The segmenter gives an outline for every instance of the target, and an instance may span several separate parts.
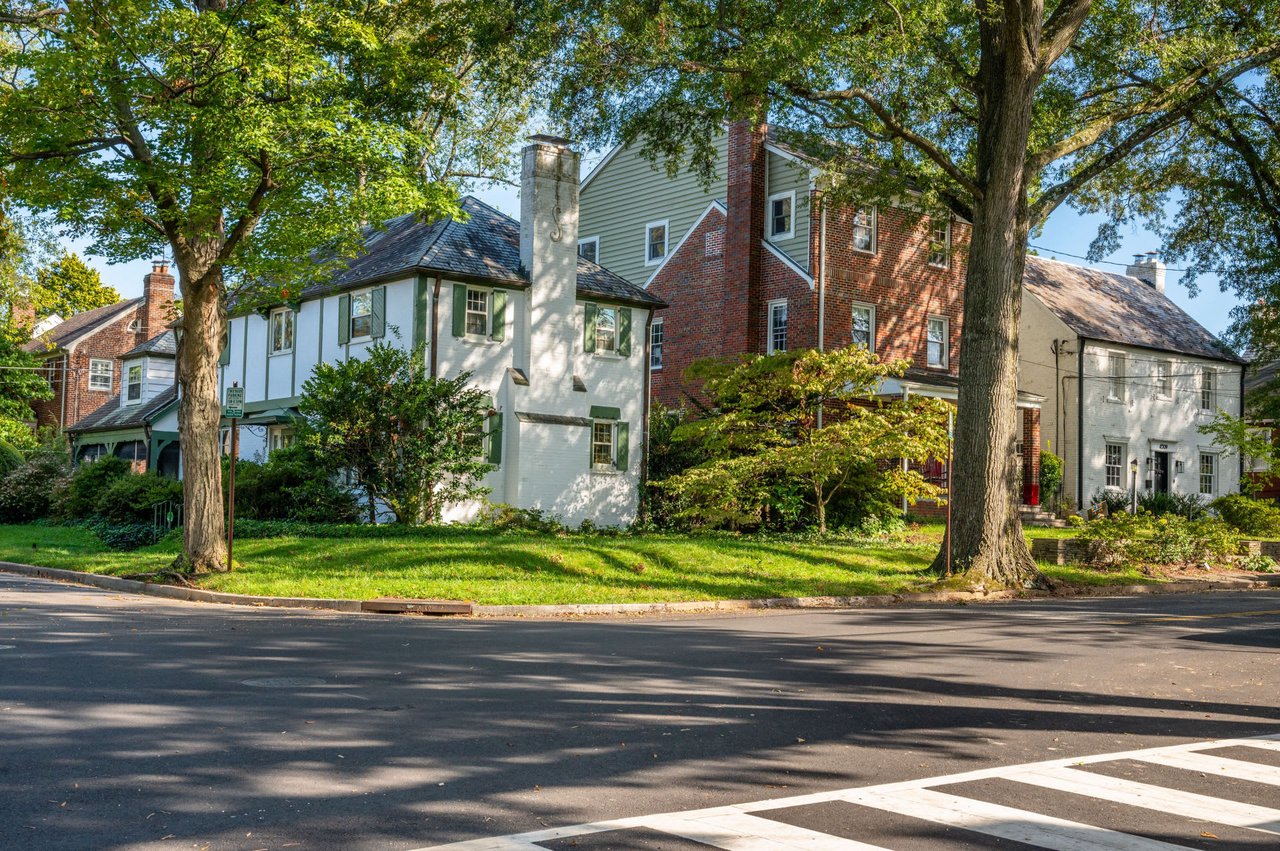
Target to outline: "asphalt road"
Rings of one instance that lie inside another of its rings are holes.
[[[576,621],[446,621],[418,617],[289,612],[167,602],[0,574],[0,847],[19,849],[281,848],[408,849],[580,823],[781,798],[1089,755],[1280,732],[1280,591],[983,605]],[[1042,847],[941,827],[907,829],[882,809],[835,801],[801,815],[781,808],[771,818],[894,849]],[[1033,790],[995,776],[974,781],[976,792],[1019,808],[1039,806],[1098,824],[1116,818],[1116,801]],[[1180,846],[1244,850],[1280,847],[1280,834],[1240,829],[1196,837],[1194,822]],[[578,848],[705,848],[690,841],[640,830],[571,841]],[[1215,784],[1246,805],[1280,807],[1280,787],[1239,780]],[[1121,760],[1090,768],[1091,775],[1144,776],[1178,770]],[[1148,811],[1148,835],[1169,834],[1171,820]]]

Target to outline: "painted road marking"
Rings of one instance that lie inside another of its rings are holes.
[[[1121,620],[1108,621],[1107,625],[1123,625],[1153,623],[1210,620],[1280,615],[1280,610],[1257,610],[1249,611],[1209,614],[1193,615],[1159,616]]]
[[[1138,761],[1198,772],[1208,775],[1215,775],[1270,785],[1280,785],[1280,767],[1256,763],[1208,754],[1194,753],[1147,754]]]
[[[866,787],[845,789],[697,810],[630,817],[422,848],[416,851],[546,851],[536,843],[616,830],[647,828],[732,851],[856,851],[884,851],[878,847],[755,816],[773,810],[842,801],[957,827],[1058,851],[1172,851],[1186,847],[1014,808],[935,791],[932,787],[950,786],[990,779],[1003,779],[1267,833],[1280,833],[1280,811],[1076,770],[1080,766],[1134,759],[1181,768],[1196,765],[1216,766],[1211,773],[1248,780],[1266,776],[1273,785],[1275,768],[1216,757],[1198,752],[1242,745],[1280,751],[1280,733],[1258,737],[1216,740],[991,768]]]

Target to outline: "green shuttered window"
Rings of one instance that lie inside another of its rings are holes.
[[[583,306],[585,316],[583,342],[585,353],[615,353],[623,357],[629,357],[632,349],[632,309],[587,303]]]
[[[490,464],[500,465],[502,460],[502,445],[503,413],[497,412],[488,417],[488,452],[487,459]]]

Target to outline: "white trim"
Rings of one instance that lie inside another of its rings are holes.
[[[650,221],[644,225],[643,252],[645,266],[661,265],[670,254],[670,223],[668,219]],[[650,259],[650,230],[662,225],[664,232],[664,252],[661,258]]]
[[[858,248],[852,236],[850,246],[853,253],[871,256],[878,254],[878,205],[869,205],[853,208],[854,220],[851,228],[857,228],[856,218],[859,212],[866,209],[870,209],[871,248],[867,249]]]
[[[766,141],[764,147],[767,152],[771,152],[808,170],[811,182],[811,189],[813,179],[821,175],[822,171],[821,167],[813,164],[802,157],[796,154],[781,148],[775,144]]]
[[[1128,401],[1128,351],[1108,349],[1105,352],[1107,356],[1104,377],[1106,384],[1106,401],[1123,403]],[[1122,365],[1120,375],[1116,376],[1113,370],[1113,364],[1117,361],[1117,357]],[[1121,390],[1120,395],[1115,395],[1115,383],[1117,376],[1120,380]]]
[[[88,390],[92,392],[101,392],[112,393],[114,386],[114,359],[108,358],[90,358],[89,365]],[[95,375],[93,371],[94,364],[99,364],[104,362],[108,367],[106,372],[107,384],[105,388],[92,386]]]
[[[627,146],[620,144],[613,147],[592,169],[585,177],[581,179],[579,186],[579,193],[584,192],[588,185],[612,160],[622,150]]]
[[[297,312],[286,306],[272,309],[269,313],[267,319],[267,347],[269,356],[274,356],[288,354],[292,352],[296,344],[297,326]],[[291,342],[289,346],[278,349],[273,349],[274,339],[274,321],[276,316],[286,313],[292,314]]]
[[[485,286],[466,284],[464,292],[464,333],[460,340],[469,340],[473,342],[493,342],[492,337],[493,302],[492,298],[494,288]],[[474,312],[470,310],[469,296],[472,291],[485,294],[485,307],[484,311],[485,323],[485,330],[483,334],[479,334],[466,330],[467,320]]]
[[[578,241],[578,257],[582,256],[581,251],[582,245],[590,243],[595,245],[595,257],[590,261],[600,265],[600,236],[596,235],[591,237],[580,238]]]
[[[698,228],[706,217],[714,210],[718,210],[722,215],[727,217],[727,208],[721,201],[713,200],[681,237],[674,248],[670,248],[665,258],[650,275],[643,284],[643,288],[647,289],[657,275],[661,273],[667,262],[681,250],[688,239]],[[668,231],[668,243],[671,235]]]
[[[771,355],[779,351],[788,351],[790,341],[790,327],[789,306],[787,298],[779,298],[767,301],[766,316],[766,348],[767,354]],[[786,346],[780,350],[775,349],[774,341],[773,324],[774,311],[777,306],[781,306],[786,310],[787,336]]]
[[[815,285],[814,278],[802,267],[780,249],[768,240],[762,240],[762,244],[766,249],[787,266],[792,271],[802,278],[809,288],[813,289]]]
[[[147,374],[145,361],[142,361],[132,365],[124,365],[122,371],[122,386],[123,404],[127,406],[140,405],[143,400]],[[137,385],[139,389],[138,399],[129,399],[129,388],[132,383],[129,378],[129,373],[135,368],[139,370],[139,379]]]
[[[795,238],[796,200],[796,194],[794,190],[790,190],[769,195],[766,200],[766,211],[765,234],[766,239],[775,240],[789,240]],[[788,215],[788,230],[776,233],[772,231],[774,219],[773,210],[773,203],[779,200],[788,200],[790,204]]]
[[[649,345],[649,370],[653,372],[662,370],[664,365],[661,358],[665,356],[665,344],[666,340],[665,335],[664,321],[665,317],[655,317],[650,320]],[[662,329],[662,348],[659,350],[661,354],[658,365],[654,367],[653,360],[653,335],[655,329]]]
[[[347,294],[350,299],[351,308],[349,312],[347,335],[349,344],[372,340],[372,297],[373,285],[351,291]],[[370,319],[370,333],[359,335],[354,334],[353,329],[354,320],[358,315],[362,316],[367,315]],[[370,294],[370,312],[366,314],[356,314],[354,309],[356,296]]]
[[[949,318],[943,315],[926,315],[926,367],[934,369],[949,369],[950,327]],[[942,361],[938,365],[929,361],[929,326],[935,320],[943,322]]]
[[[944,223],[946,232],[945,245],[945,259],[943,263],[939,264],[931,262],[930,256],[933,252],[932,247],[932,239],[933,233],[936,228],[932,221],[930,221],[929,228],[929,239],[926,245],[926,265],[930,268],[943,270],[950,269],[953,243],[952,224],[949,218]]]
[[[872,353],[876,353],[876,309],[874,304],[862,302],[855,302],[851,304],[850,312],[851,326],[851,344],[858,345],[852,342],[853,322],[853,309],[863,308],[869,310],[869,332],[870,338],[868,347],[868,351]]]

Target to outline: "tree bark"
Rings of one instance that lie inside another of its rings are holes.
[[[179,428],[183,467],[184,531],[184,553],[180,560],[183,569],[195,572],[228,571],[222,486],[220,441],[221,403],[218,381],[218,363],[227,328],[222,269],[216,263],[201,275],[190,275],[187,270],[194,265],[179,258],[178,264],[183,302],[183,332],[178,349],[178,372],[182,390],[179,412]]]
[[[1041,75],[1036,66],[1040,21],[1022,20],[1022,32],[995,14],[982,22],[982,66],[976,161],[980,196],[976,198],[965,288],[955,445],[952,540],[953,569],[974,584],[989,587],[1044,587],[1047,583],[1037,567],[1022,532],[1013,473],[1019,419],[1017,410],[1018,340],[1022,283],[1030,225],[1026,163],[1033,99]],[[933,566],[944,570],[947,541]]]

